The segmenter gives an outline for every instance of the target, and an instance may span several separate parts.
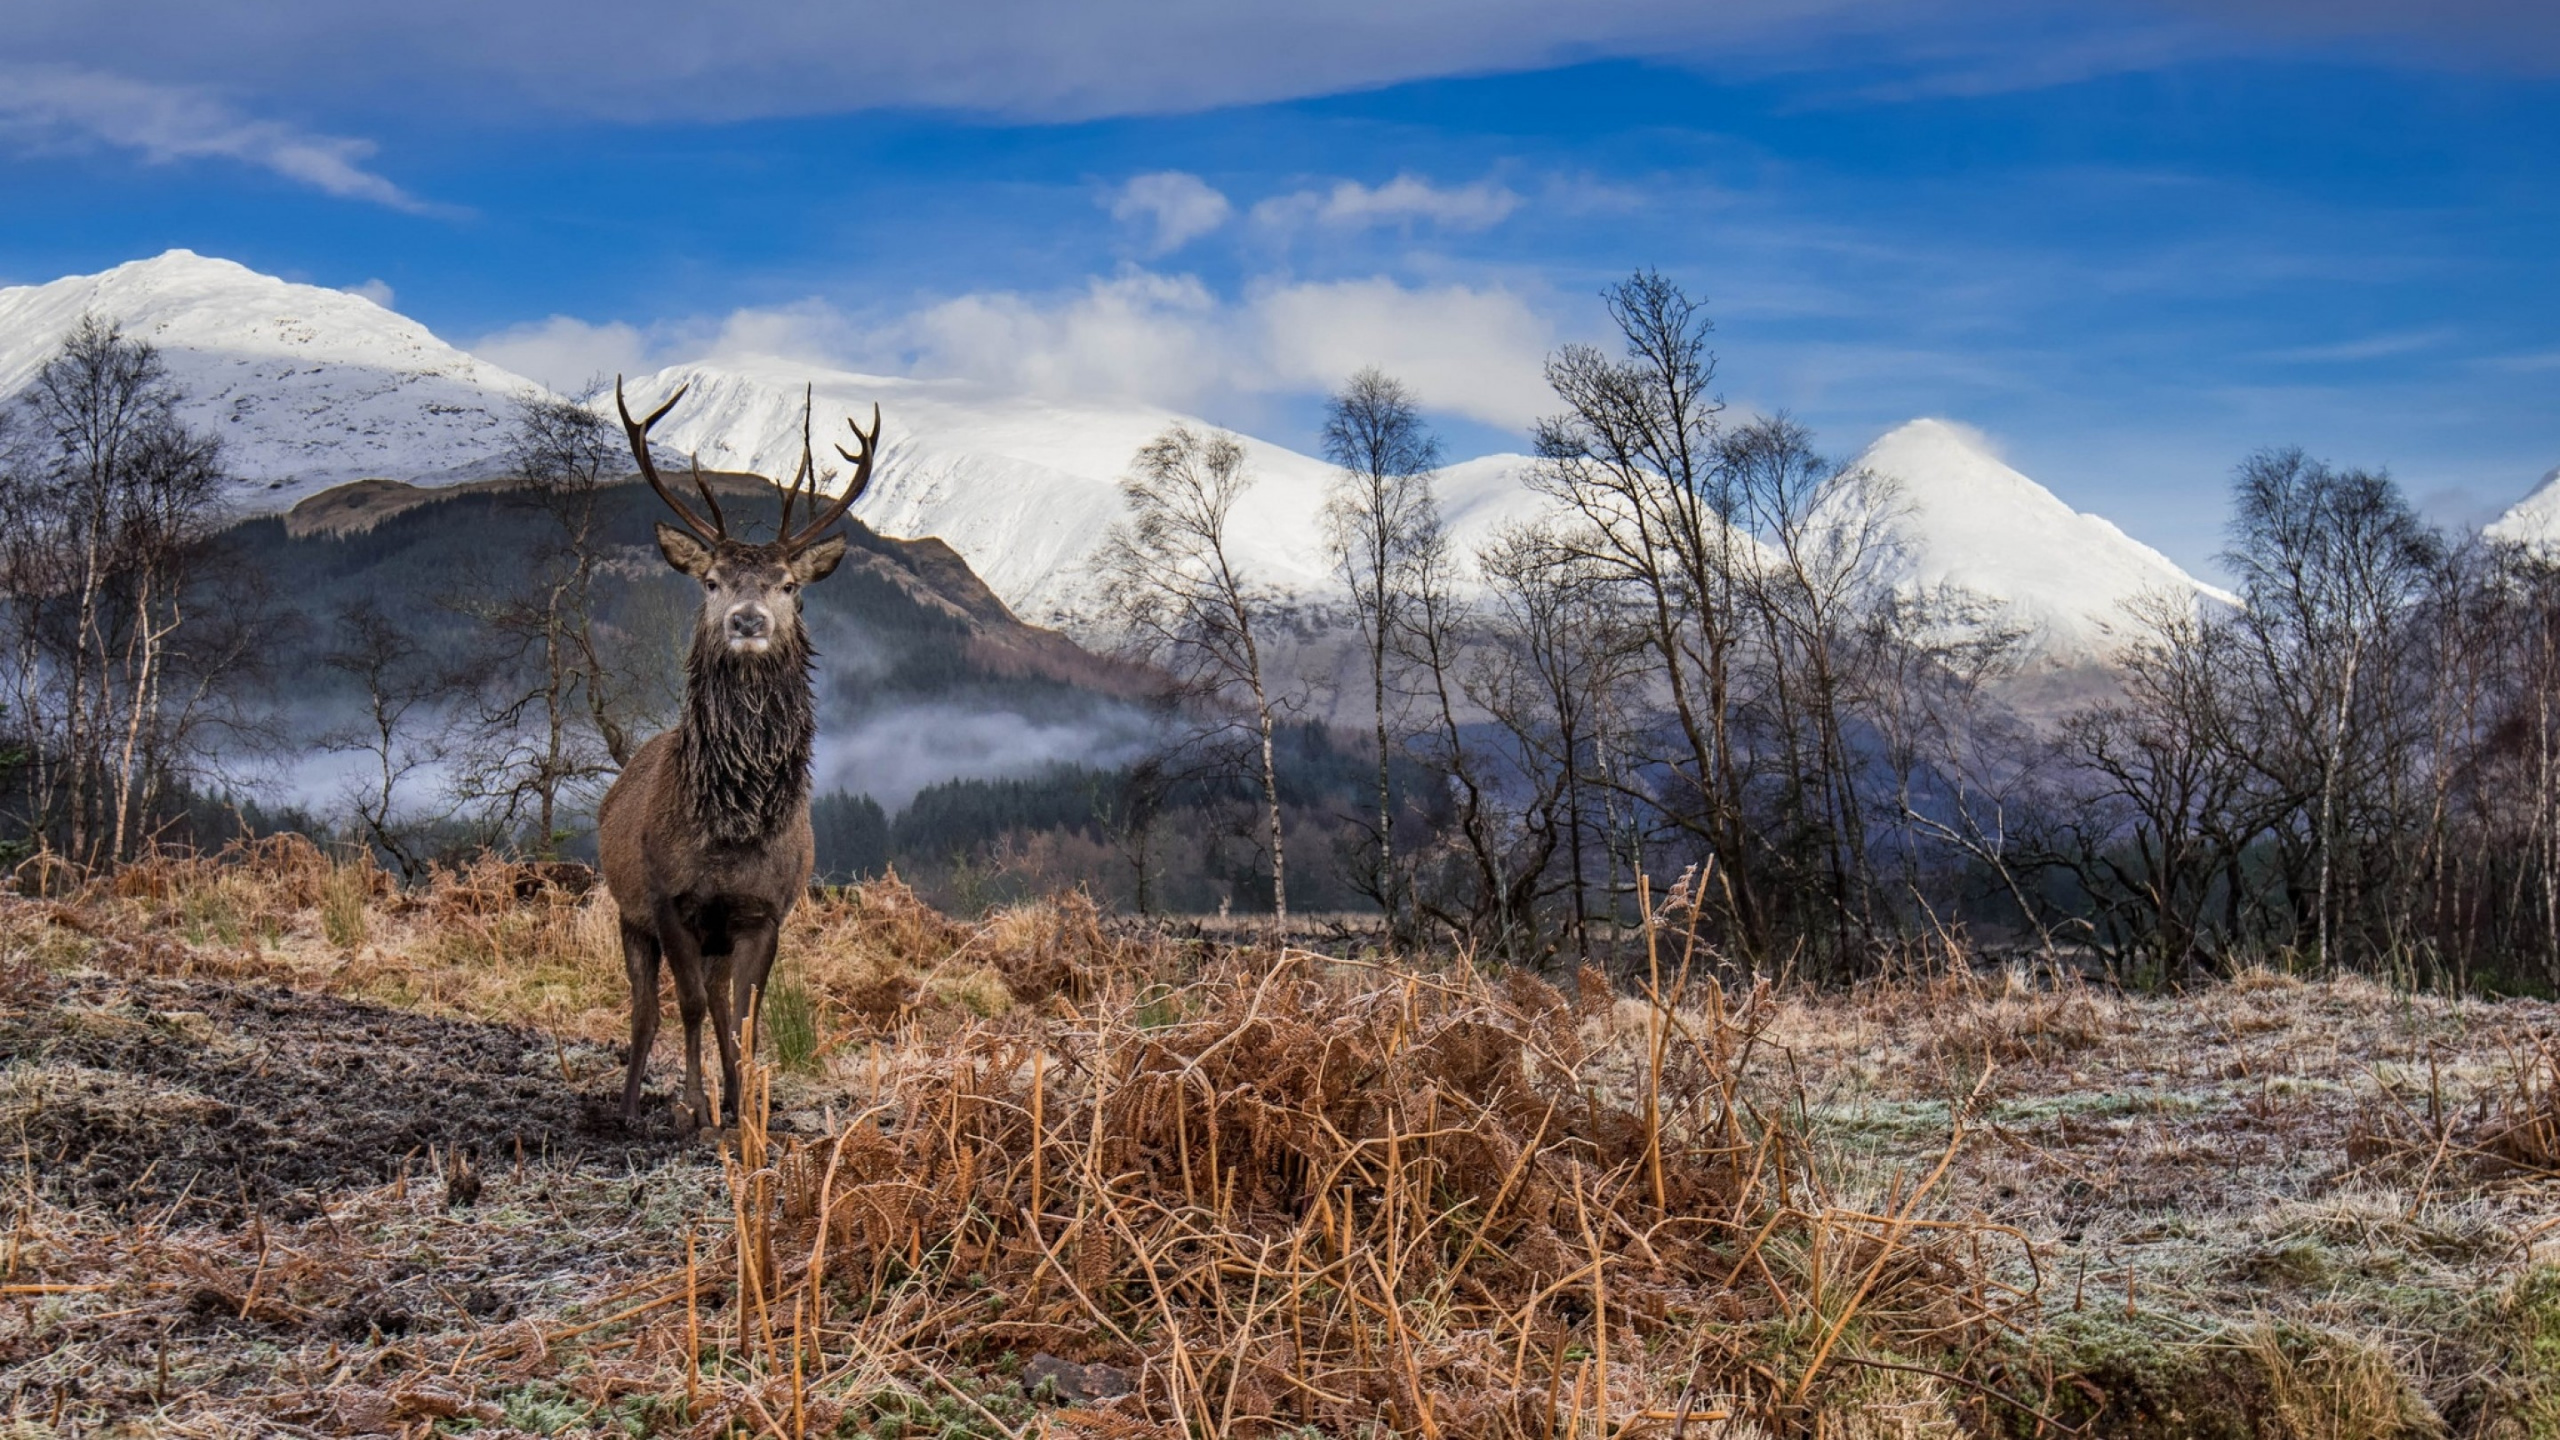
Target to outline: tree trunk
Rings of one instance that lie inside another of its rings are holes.
[[[1378,755],[1378,834],[1376,889],[1386,916],[1389,936],[1396,934],[1397,910],[1392,852],[1392,806],[1387,717],[1385,706],[1385,631],[1382,612],[1372,626],[1371,660],[1376,744]],[[1380,596],[1383,601],[1384,572],[1380,574]]]
[[[1259,726],[1261,778],[1265,796],[1273,885],[1273,919],[1275,931],[1285,930],[1287,911],[1285,883],[1285,858],[1281,804],[1277,789],[1274,738],[1274,719],[1265,691],[1260,665],[1257,657],[1252,660],[1250,684],[1255,700]]]

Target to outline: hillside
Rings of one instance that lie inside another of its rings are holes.
[[[818,788],[869,792],[892,804],[937,779],[1023,773],[1057,760],[1112,756],[1132,745],[1144,724],[1125,700],[1139,688],[1133,672],[1087,653],[1062,634],[1021,622],[950,547],[937,540],[899,540],[850,522],[851,553],[836,575],[805,592],[808,622],[818,649],[822,729]],[[357,701],[352,684],[318,666],[341,606],[361,597],[396,612],[432,652],[460,653],[474,640],[476,623],[461,612],[477,597],[503,589],[544,535],[547,521],[513,488],[493,481],[438,489],[370,480],[315,494],[284,515],[247,519],[229,533],[236,551],[297,616],[298,698],[316,721]],[[598,607],[606,641],[672,687],[695,607],[694,589],[659,558],[650,533],[663,508],[647,488],[626,482],[604,492],[603,537],[610,557]],[[773,490],[754,477],[723,474],[714,479],[734,523],[753,534],[773,524]]]

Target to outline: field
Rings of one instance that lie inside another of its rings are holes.
[[[401,893],[374,871],[284,840],[242,854],[137,867],[90,888],[0,901],[0,1140],[14,1157],[0,1289],[0,1382],[10,1434],[1163,1436],[1208,1435],[2389,1437],[2560,1436],[2560,1014],[2541,1002],[2464,1000],[2257,971],[2178,994],[2132,994],[2062,973],[2002,972],[1948,954],[1850,992],[1781,991],[1727,974],[1685,938],[1676,894],[1631,973],[1536,976],[1139,929],[1067,895],[966,922],[934,913],[892,879],[830,894],[795,916],[738,1128],[683,1142],[665,1113],[675,1046],[662,1032],[646,1121],[616,1123],[625,1003],[609,918],[573,871],[489,864]]]

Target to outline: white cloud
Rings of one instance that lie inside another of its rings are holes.
[[[388,283],[377,277],[350,286],[342,287],[344,292],[368,300],[386,310],[395,308],[395,292]]]
[[[377,149],[371,141],[303,131],[281,122],[246,117],[223,102],[197,90],[151,83],[79,68],[0,66],[0,140],[14,137],[22,147],[53,148],[90,140],[137,152],[154,164],[215,157],[252,165],[333,195],[418,212],[430,208],[363,164]]]
[[[1519,295],[1497,286],[1408,287],[1384,276],[1343,282],[1259,283],[1238,300],[1221,299],[1194,277],[1133,268],[1064,294],[979,293],[942,302],[891,326],[910,368],[920,374],[962,377],[999,389],[1050,395],[1110,396],[1190,409],[1221,397],[1321,393],[1364,365],[1380,365],[1405,380],[1427,407],[1503,426],[1523,426],[1551,399],[1543,382],[1542,362],[1555,337],[1551,325]]]
[[[815,297],[785,305],[740,309],[728,315],[701,349],[710,356],[753,355],[792,359],[825,360],[844,356],[856,340],[848,317],[827,301]],[[661,350],[683,344],[684,335],[661,336]]]
[[[1554,328],[1519,296],[1503,288],[1454,285],[1408,289],[1383,276],[1362,280],[1286,285],[1262,291],[1252,301],[1273,388],[1326,390],[1363,366],[1378,365],[1407,383],[1423,406],[1506,427],[1523,427],[1554,400],[1543,377],[1544,358],[1555,342]]]
[[[813,297],[781,306],[742,308],[720,317],[696,316],[665,319],[642,325],[619,321],[597,323],[561,314],[485,334],[467,347],[476,355],[564,394],[587,394],[616,375],[637,376],[691,360],[757,355],[838,367],[858,359],[876,362],[878,346],[861,347],[863,336],[845,314],[823,299]]]
[[[589,380],[602,376],[644,373],[661,365],[647,336],[638,327],[622,322],[595,324],[556,314],[543,320],[517,325],[480,338],[469,348],[479,357],[563,394],[583,394]]]
[[[1225,335],[1220,303],[1197,278],[1132,269],[1112,278],[1093,278],[1082,290],[1047,298],[1000,291],[966,295],[933,306],[896,326],[920,373],[963,376],[998,388],[1045,394],[1111,395],[1179,405],[1233,384],[1246,366]]]
[[[1194,174],[1180,171],[1165,171],[1135,176],[1110,194],[1105,202],[1112,217],[1125,223],[1143,221],[1153,227],[1146,251],[1152,256],[1168,253],[1222,226],[1234,211],[1227,197]]]
[[[1345,229],[1404,226],[1427,223],[1451,230],[1478,231],[1499,223],[1520,205],[1521,197],[1509,189],[1486,180],[1447,188],[1410,174],[1400,174],[1386,184],[1374,188],[1349,180],[1338,181],[1328,190],[1305,190],[1264,200],[1253,208],[1254,221],[1267,228],[1286,230],[1312,224]]]
[[[896,316],[850,315],[823,299],[639,326],[555,316],[486,335],[470,348],[482,357],[564,393],[582,393],[591,378],[645,373],[689,360],[753,355],[877,373],[966,380],[1003,393],[1133,401],[1197,413],[1240,399],[1322,394],[1365,365],[1379,365],[1405,381],[1427,408],[1503,427],[1522,428],[1553,401],[1543,381],[1543,360],[1556,341],[1554,327],[1529,299],[1499,284],[1408,286],[1386,276],[1310,283],[1268,277],[1223,296],[1195,276],[1132,266],[1056,292],[983,291],[958,295]]]

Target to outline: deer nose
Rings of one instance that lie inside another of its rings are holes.
[[[752,640],[765,638],[772,622],[769,615],[761,606],[747,606],[732,611],[727,620],[727,627],[731,638],[739,640]]]

